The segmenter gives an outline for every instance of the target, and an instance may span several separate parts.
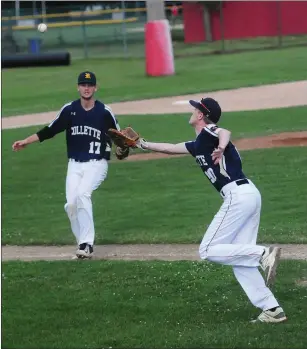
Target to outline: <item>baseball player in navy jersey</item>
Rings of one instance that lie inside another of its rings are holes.
[[[70,221],[72,231],[76,239],[78,246],[76,253],[77,257],[83,259],[92,257],[95,234],[92,205],[91,196],[93,191],[97,189],[107,176],[108,168],[108,161],[110,158],[112,143],[107,134],[108,129],[113,128],[120,130],[120,127],[111,109],[106,105],[99,101],[94,99],[94,95],[97,89],[96,84],[96,78],[94,73],[87,71],[79,74],[77,86],[80,98],[64,105],[56,117],[50,124],[31,136],[23,140],[17,141],[13,144],[13,150],[18,151],[35,142],[42,142],[53,137],[57,134],[64,131],[66,132],[66,140],[68,161],[68,165],[66,181],[66,203],[64,207]],[[122,159],[128,156],[129,152],[129,148],[122,149],[117,146],[116,151],[117,158]]]
[[[201,259],[232,266],[234,274],[252,304],[263,310],[255,321],[280,323],[287,319],[285,313],[268,287],[273,284],[280,255],[280,248],[260,246],[256,244],[261,210],[261,195],[257,188],[243,172],[241,159],[238,151],[230,140],[231,132],[216,125],[221,117],[221,109],[217,101],[211,98],[205,98],[200,101],[190,100],[190,104],[195,108],[188,123],[195,128],[196,140],[175,144],[149,142],[143,139],[139,140],[138,147],[144,149],[171,154],[191,154],[206,177],[222,197],[223,203],[206,231],[199,248],[199,252]],[[262,276],[258,268],[259,266],[264,270],[265,280]]]

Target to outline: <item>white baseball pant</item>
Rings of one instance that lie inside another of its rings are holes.
[[[272,293],[266,285],[264,280],[258,268],[261,257],[265,247],[256,244],[260,220],[261,206],[261,197],[260,193],[254,184],[249,180],[250,184],[246,184],[239,186],[234,182],[227,185],[223,188],[223,195],[224,202],[208,228],[199,247],[200,258],[226,265],[231,265],[235,276],[251,302],[255,306],[265,310],[275,307],[279,305]]]
[[[66,181],[66,199],[67,201],[64,207],[70,221],[72,231],[75,236],[78,245],[85,243],[92,245],[94,244],[95,232],[91,196],[93,191],[97,189],[107,176],[108,168],[108,164],[107,160],[103,159],[98,161],[78,162],[69,159]]]

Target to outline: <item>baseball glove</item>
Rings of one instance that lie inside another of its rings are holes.
[[[138,133],[135,131],[129,126],[119,131],[117,129],[113,129],[113,128],[109,129],[107,133],[116,146],[120,147],[121,148],[125,148],[130,147],[135,148],[140,137]]]
[[[129,152],[130,147],[129,149],[129,147],[123,148],[117,146],[116,149],[115,156],[116,154],[117,159],[122,160],[126,158],[127,156],[128,158]]]

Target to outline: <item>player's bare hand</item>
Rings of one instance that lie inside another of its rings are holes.
[[[218,148],[214,150],[211,155],[212,157],[212,159],[215,165],[217,165],[220,161],[222,158],[224,151],[224,149],[222,148]]]
[[[136,147],[140,149],[142,149],[141,143],[141,139],[138,139],[136,142]]]
[[[147,149],[147,143],[145,139],[143,138],[139,138],[136,142],[136,148],[142,149],[143,150]]]
[[[25,140],[22,140],[14,142],[14,144],[12,146],[13,151],[17,151],[21,150],[25,148],[27,144]]]

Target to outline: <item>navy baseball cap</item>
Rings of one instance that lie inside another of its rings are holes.
[[[85,72],[80,73],[78,79],[78,85],[81,84],[87,84],[96,85],[96,78],[95,74],[89,71],[85,71]]]
[[[194,107],[199,110],[207,117],[213,122],[216,123],[219,121],[221,114],[221,109],[219,103],[215,100],[212,98],[208,97],[200,100],[199,102],[194,100],[190,100],[189,103]]]

